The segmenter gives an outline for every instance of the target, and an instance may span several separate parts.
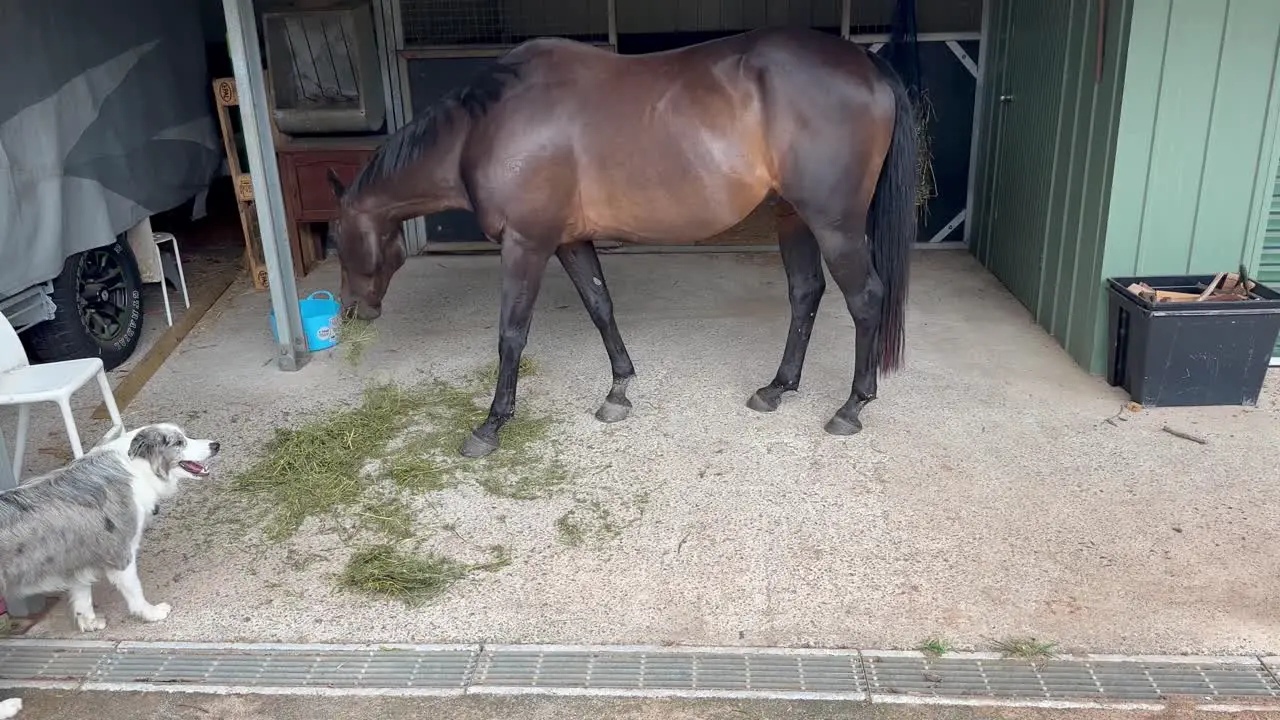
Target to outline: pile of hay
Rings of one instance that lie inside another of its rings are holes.
[[[408,602],[421,602],[474,572],[497,570],[510,562],[506,549],[490,548],[494,561],[472,565],[431,554],[417,554],[401,549],[398,542],[423,535],[407,500],[467,483],[503,499],[522,500],[547,497],[570,483],[568,472],[547,445],[552,420],[524,411],[503,428],[501,448],[484,460],[465,460],[457,452],[462,443],[489,411],[479,398],[492,391],[497,367],[475,373],[465,384],[453,385],[438,381],[406,388],[387,382],[366,388],[358,405],[316,416],[296,427],[277,429],[258,460],[229,483],[232,493],[253,498],[266,515],[261,518],[264,536],[275,543],[290,540],[308,520],[332,521],[342,539],[355,549],[338,585],[380,597],[397,597]],[[537,368],[531,359],[523,361],[520,375],[532,375]]]

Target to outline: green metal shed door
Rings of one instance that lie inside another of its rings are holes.
[[[1273,288],[1280,288],[1280,173],[1279,171],[1273,188],[1273,193],[1263,245],[1262,257],[1257,273],[1259,280]],[[1280,343],[1278,343],[1273,353],[1273,364],[1280,363]]]

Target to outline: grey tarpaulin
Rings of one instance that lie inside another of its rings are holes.
[[[207,187],[219,169],[222,154],[206,69],[199,3],[186,0],[0,0],[0,298],[57,275],[69,255],[105,244],[147,216],[173,208]]]

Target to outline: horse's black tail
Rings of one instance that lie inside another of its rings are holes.
[[[877,369],[886,374],[900,368],[903,359],[905,314],[909,276],[909,260],[917,235],[917,199],[919,190],[918,141],[913,102],[895,70],[887,61],[873,53],[868,53],[892,89],[895,101],[895,122],[890,145],[881,170],[868,214],[867,230],[874,269],[885,287],[882,304],[880,329],[882,345]]]

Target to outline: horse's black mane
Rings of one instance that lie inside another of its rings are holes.
[[[451,90],[430,107],[388,138],[371,156],[365,166],[347,189],[346,193],[358,193],[395,174],[421,157],[437,140],[442,124],[447,121],[450,110],[461,109],[472,118],[483,116],[503,95],[509,79],[519,78],[520,64],[504,57],[487,64],[465,83]]]

